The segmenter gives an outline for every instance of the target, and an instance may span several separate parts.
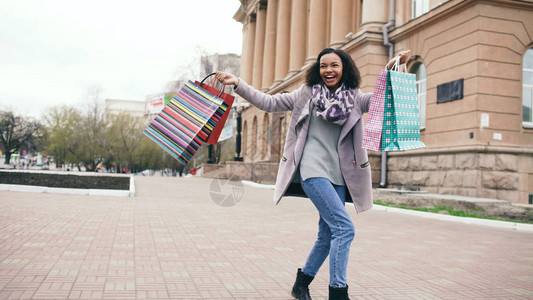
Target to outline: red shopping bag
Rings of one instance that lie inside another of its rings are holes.
[[[224,85],[220,88],[215,88],[216,79],[214,78],[208,83],[203,83],[206,79],[216,74],[217,73],[211,73],[204,78],[201,82],[196,81],[195,83],[199,85],[204,89],[211,93],[211,94],[216,95],[224,101],[228,108],[225,112],[220,118],[208,137],[206,143],[209,144],[216,145],[223,129],[226,121],[229,115],[232,105],[234,101],[235,97],[224,92]]]

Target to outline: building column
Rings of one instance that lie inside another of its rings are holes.
[[[264,49],[265,37],[266,15],[266,5],[262,1],[257,4],[256,22],[254,48],[254,53],[252,69],[252,84],[256,89],[261,89],[262,83],[263,63]]]
[[[347,34],[352,31],[352,0],[332,0],[332,10],[331,14],[332,18],[330,24],[331,31],[330,32],[331,39],[330,46],[335,48],[339,47],[345,43]]]
[[[242,53],[240,69],[240,77],[247,82],[251,82],[252,76],[254,52],[255,34],[256,23],[255,20],[255,15],[252,15],[247,18],[247,22],[243,25],[243,36]]]
[[[265,37],[265,45],[263,63],[262,85],[262,89],[265,90],[269,88],[273,84],[274,80],[276,53],[276,36],[277,20],[278,0],[269,0],[267,5],[266,14]]]
[[[306,62],[309,63],[314,61],[321,50],[323,50],[326,46],[327,28],[328,30],[327,21],[328,18],[327,13],[327,1],[323,0],[311,0],[310,3],[309,28],[308,29],[308,49]]]
[[[277,26],[276,41],[276,49],[275,72],[275,81],[278,82],[282,80],[288,73],[289,69],[290,43],[291,9],[291,0],[281,0],[278,4]]]
[[[292,0],[290,35],[290,45],[289,68],[291,74],[298,72],[303,67],[305,60],[307,44],[307,0]]]
[[[389,15],[389,0],[363,0],[362,7],[362,16],[361,27],[366,27],[370,30],[376,30],[381,31],[381,26],[388,21]]]

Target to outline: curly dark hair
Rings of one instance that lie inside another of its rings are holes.
[[[326,54],[333,53],[337,54],[341,59],[343,66],[342,75],[340,83],[345,85],[346,87],[354,89],[359,88],[361,81],[360,73],[355,63],[349,54],[342,50],[330,48],[326,48],[320,52],[315,62],[307,71],[306,76],[306,84],[310,86],[323,82],[322,78],[320,76],[320,60],[322,56]]]

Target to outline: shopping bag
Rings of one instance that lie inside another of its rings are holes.
[[[381,151],[402,151],[415,149],[425,147],[425,146],[420,140],[419,110],[418,105],[416,84],[415,82],[416,78],[415,74],[404,72],[400,72],[397,66],[396,71],[390,70],[387,73],[387,80],[385,92],[385,99],[381,147]]]
[[[212,93],[201,87],[203,80],[199,85],[189,80],[153,120],[143,132],[149,138],[183,164],[187,164],[202,144],[206,142],[209,136],[222,117],[224,113],[228,108],[227,104],[219,97],[222,93],[224,86],[216,93]]]
[[[383,124],[383,119],[385,99],[385,92],[387,84],[387,76],[388,74],[387,70],[381,70],[378,77],[371,100],[368,114],[365,122],[362,146],[363,148],[376,151],[381,151],[381,144]]]
[[[233,104],[235,97],[229,94],[225,93],[222,88],[222,92],[219,97],[219,98],[223,99],[227,109],[218,121],[216,125],[213,129],[207,140],[207,144],[216,145],[223,129],[227,119],[230,113],[231,108]],[[199,86],[213,94],[217,94],[221,91],[214,86],[216,79],[214,78],[208,83],[203,83],[207,78],[212,76],[217,73],[212,73],[208,75],[201,82],[195,81]]]

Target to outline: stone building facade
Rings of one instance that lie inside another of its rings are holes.
[[[291,91],[303,84],[306,69],[324,47],[342,48],[351,55],[359,68],[363,81],[361,86],[362,92],[372,92],[379,73],[391,55],[410,48],[412,57],[407,66],[408,72],[416,73],[421,113],[421,139],[427,146],[423,149],[389,154],[385,157],[376,152],[370,152],[374,185],[379,186],[381,175],[381,160],[386,159],[386,182],[388,187],[414,188],[430,192],[501,199],[519,203],[531,203],[533,195],[533,125],[529,89],[533,90],[533,2],[514,0],[295,0],[241,0],[241,6],[233,18],[243,24],[243,39],[240,76],[255,87],[269,94]],[[266,113],[250,106],[242,111],[243,163],[232,163],[226,167],[247,170],[255,168],[263,171],[249,176],[272,182],[276,167],[272,168],[280,159],[291,112]],[[455,95],[461,89],[461,96],[450,102],[441,92],[441,87],[451,87]]]

